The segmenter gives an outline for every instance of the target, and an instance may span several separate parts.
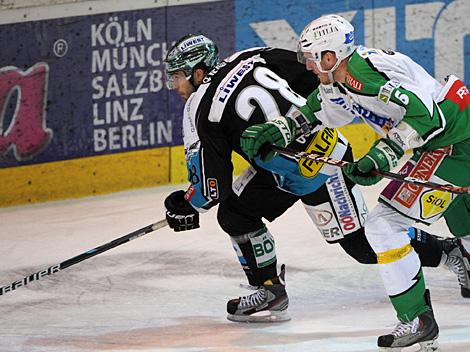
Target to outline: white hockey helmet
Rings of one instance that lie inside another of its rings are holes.
[[[300,63],[307,63],[303,53],[310,53],[320,72],[331,74],[337,68],[341,61],[353,53],[356,47],[354,43],[354,27],[345,19],[338,15],[325,15],[314,20],[305,27],[300,36],[297,49],[298,59]],[[323,70],[320,65],[322,53],[326,51],[330,51],[336,53],[337,61],[333,68],[329,70]]]

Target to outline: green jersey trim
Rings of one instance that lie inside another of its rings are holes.
[[[306,105],[302,106],[299,110],[310,122],[318,120],[315,115],[315,112],[317,112],[321,110],[321,101],[316,97],[320,94],[318,86],[307,98],[307,100]]]
[[[388,82],[390,79],[385,73],[380,71],[377,69],[369,58],[364,59],[364,60],[368,65],[371,69],[381,76],[385,80],[384,84],[387,80]]]
[[[391,101],[405,108],[406,112],[403,118],[403,120],[413,128],[426,143],[430,135],[435,135],[438,131],[443,129],[444,125],[441,114],[439,112],[437,105],[433,102],[433,113],[431,114],[421,99],[416,94],[401,87],[394,89],[391,99]]]
[[[348,62],[347,69],[346,81],[344,84],[347,89],[353,93],[364,96],[378,96],[381,87],[389,81],[388,78],[374,67],[370,60],[364,58],[356,52],[353,53]]]

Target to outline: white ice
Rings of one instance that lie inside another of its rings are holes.
[[[228,322],[225,317],[226,300],[249,293],[238,286],[246,281],[227,237],[217,226],[215,209],[201,216],[201,229],[176,234],[166,227],[101,254],[0,297],[0,352],[53,352],[86,352],[91,351],[144,352],[151,351],[174,352],[246,352],[283,351],[287,352],[376,351],[376,336],[392,331],[396,318],[375,267],[357,264],[345,254],[338,245],[328,245],[313,226],[302,206],[297,204],[269,226],[275,237],[279,262],[286,264],[286,278],[290,301],[291,322],[272,324],[244,324]],[[165,187],[119,193],[111,195],[0,209],[0,287],[8,284],[164,218],[163,199],[171,191],[179,187]],[[442,268],[425,270],[428,285],[431,289],[435,314],[441,329],[440,342],[443,352],[470,352],[470,299],[462,299],[455,275]],[[379,187],[363,189],[369,206],[373,207]],[[448,235],[445,224],[441,222],[431,228],[435,233]]]

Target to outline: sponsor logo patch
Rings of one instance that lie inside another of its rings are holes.
[[[354,114],[354,116],[363,119],[367,120],[375,125],[379,126],[383,130],[388,133],[393,126],[393,120],[389,117],[381,116],[371,111],[366,109],[362,106],[354,102],[350,107],[343,98],[339,97],[340,98],[334,98],[330,99],[331,102],[336,104],[340,106],[345,110],[350,112]]]
[[[379,91],[378,98],[378,100],[384,102],[382,103],[388,104],[389,101],[391,97],[391,95],[394,89],[399,86],[399,82],[389,81],[387,83],[382,86],[381,87]]]
[[[262,234],[250,238],[258,269],[259,268],[265,267],[276,261],[275,243],[274,239],[268,230]]]
[[[337,241],[338,240],[344,238],[342,231],[338,222],[334,214],[334,211],[329,203],[323,203],[316,206],[305,205],[306,210],[314,223],[327,242]]]
[[[352,31],[350,32],[345,34],[345,39],[344,44],[348,44],[353,42],[354,40],[354,31]]]
[[[333,94],[334,92],[332,87],[325,86],[321,85],[323,86],[321,87],[324,93],[327,94]]]
[[[191,185],[186,192],[184,196],[185,199],[189,202],[192,198],[196,192],[196,188]]]
[[[338,140],[338,133],[336,129],[324,128],[317,133],[308,146],[306,150],[307,153],[314,153],[319,154],[323,156],[330,156],[337,144]],[[304,177],[309,178],[315,177],[324,165],[322,162],[318,162],[310,159],[301,158],[298,163],[299,168],[300,172]]]
[[[342,175],[338,170],[336,173],[331,176],[326,183],[329,193],[343,232],[345,235],[353,232],[359,229],[360,227],[359,219],[356,212]]]
[[[255,175],[256,175],[257,171],[251,166],[250,166],[240,175],[233,181],[232,185],[232,189],[234,193],[238,196],[240,196],[244,189]]]
[[[448,99],[459,105],[460,109],[460,111],[463,111],[470,103],[470,93],[468,89],[461,80],[456,80],[451,87],[445,97],[445,99]]]
[[[195,46],[199,45],[205,42],[205,40],[203,36],[199,36],[197,37],[191,38],[182,42],[178,47],[181,52],[184,52],[190,49]]]
[[[224,79],[219,85],[215,94],[213,98],[213,102],[219,104],[225,104],[230,97],[243,79],[248,73],[252,71],[256,63],[265,63],[265,60],[258,54],[246,60],[242,61],[230,71]]]
[[[320,211],[313,212],[315,216],[313,220],[316,225],[321,227],[326,226],[330,223],[333,217],[333,215],[331,211],[324,210],[320,210]]]
[[[446,155],[450,153],[451,147],[447,147],[437,150],[423,153],[423,154],[409,175],[409,176],[423,180],[429,180]],[[424,187],[414,184],[403,184],[397,193],[394,197],[395,200],[407,208],[411,208],[413,204],[422,191]]]
[[[362,91],[363,85],[363,83],[355,78],[355,77],[350,74],[352,73],[347,72],[346,77],[346,84],[358,91]]]
[[[219,198],[218,185],[217,180],[214,178],[209,178],[208,177],[207,182],[208,193],[211,199],[217,199]]]
[[[446,210],[450,204],[452,200],[452,193],[442,191],[434,190],[423,192],[420,198],[420,203],[421,217],[424,219],[429,219],[442,214]]]
[[[339,30],[336,26],[329,24],[324,24],[326,25],[321,25],[317,27],[313,28],[313,37],[317,40],[326,35],[336,32],[340,31]]]

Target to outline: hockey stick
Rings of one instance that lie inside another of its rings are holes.
[[[445,185],[427,181],[412,177],[408,177],[398,174],[380,170],[374,170],[370,173],[374,175],[379,175],[385,178],[399,181],[405,183],[413,184],[437,190],[458,194],[466,194],[470,193],[470,187],[457,187],[449,184]],[[341,168],[345,167],[350,162],[335,159],[314,153],[309,153],[301,151],[296,151],[289,148],[285,148],[277,146],[271,145],[268,148],[280,154],[292,157],[299,162],[301,158],[336,166]]]
[[[12,283],[11,284],[0,288],[0,295],[16,290],[19,287],[28,285],[30,282],[39,280],[49,275],[54,274],[73,265],[123,244],[159,229],[168,225],[166,218],[157,222],[130,233],[105,244],[94,248],[74,257],[52,266],[44,270],[37,272]]]

